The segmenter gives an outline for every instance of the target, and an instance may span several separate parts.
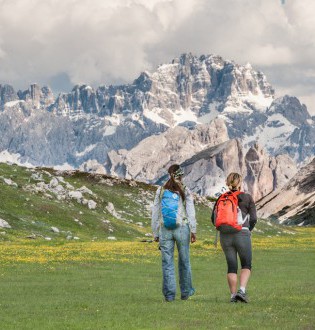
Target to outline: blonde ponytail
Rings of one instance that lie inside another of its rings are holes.
[[[241,189],[242,181],[242,176],[240,174],[236,173],[230,173],[227,178],[226,181],[226,183],[229,189],[232,190],[239,190]]]

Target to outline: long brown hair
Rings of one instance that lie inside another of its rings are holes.
[[[176,193],[179,193],[183,201],[185,200],[185,194],[183,185],[181,181],[181,174],[181,169],[179,165],[178,164],[174,164],[169,167],[168,172],[170,176],[170,179],[165,183],[164,188],[165,189],[169,190]],[[180,175],[177,174],[180,173]]]

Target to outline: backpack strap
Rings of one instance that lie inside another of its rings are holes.
[[[241,194],[244,194],[244,192],[240,191],[228,191],[230,192],[235,196],[237,196]]]
[[[161,186],[160,194],[159,195],[160,201],[161,201],[163,194],[165,190],[163,186]]]

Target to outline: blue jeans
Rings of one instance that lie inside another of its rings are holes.
[[[187,223],[172,230],[167,229],[162,225],[160,229],[159,239],[162,258],[163,286],[162,291],[166,299],[171,300],[175,299],[176,289],[176,285],[174,261],[174,247],[176,242],[178,253],[178,260],[179,280],[181,293],[181,297],[188,297],[195,291],[192,287],[192,282],[189,250],[190,244],[190,229]]]

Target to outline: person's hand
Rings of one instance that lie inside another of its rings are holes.
[[[155,237],[154,240],[155,242],[159,242],[159,237]]]
[[[195,233],[191,233],[191,243],[197,242],[196,241],[196,234]]]

